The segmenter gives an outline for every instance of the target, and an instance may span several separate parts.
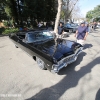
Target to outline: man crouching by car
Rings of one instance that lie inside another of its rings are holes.
[[[85,41],[88,34],[88,29],[85,25],[85,22],[82,22],[80,26],[78,28],[76,32],[75,36],[77,40],[77,43],[81,43],[79,44],[84,45],[84,39]]]

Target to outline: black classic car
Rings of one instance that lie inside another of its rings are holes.
[[[71,63],[75,61],[76,61],[76,60],[78,56],[82,51],[83,48],[82,45],[79,44],[73,41],[62,39],[58,39],[60,38],[56,39],[53,37],[55,37],[54,34],[49,31],[45,30],[32,30],[28,31],[20,31],[15,33],[11,33],[9,36],[10,38],[14,43],[17,48],[19,47],[25,51],[30,55],[31,55],[33,59],[37,62],[38,66],[42,69],[47,69],[52,72],[57,73],[59,72],[59,70]]]
[[[68,23],[64,25],[64,31],[67,32],[71,33],[75,33],[78,27],[78,25],[74,23]]]

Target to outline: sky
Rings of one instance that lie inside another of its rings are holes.
[[[79,2],[81,14],[85,17],[87,12],[94,9],[94,7],[97,7],[95,6],[100,5],[100,0],[79,0]]]

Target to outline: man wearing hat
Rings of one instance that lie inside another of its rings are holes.
[[[58,38],[62,38],[64,30],[63,28],[63,24],[64,23],[60,22],[58,28]]]
[[[88,34],[88,29],[85,25],[85,22],[82,22],[80,26],[78,28],[76,32],[75,36],[77,39],[77,43],[81,43],[79,44],[84,45],[84,39],[85,41]]]

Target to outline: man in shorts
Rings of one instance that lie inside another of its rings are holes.
[[[84,39],[85,41],[88,34],[88,29],[85,25],[85,22],[82,22],[80,26],[78,28],[76,32],[75,36],[77,39],[77,43],[81,43],[79,44],[84,45]]]

